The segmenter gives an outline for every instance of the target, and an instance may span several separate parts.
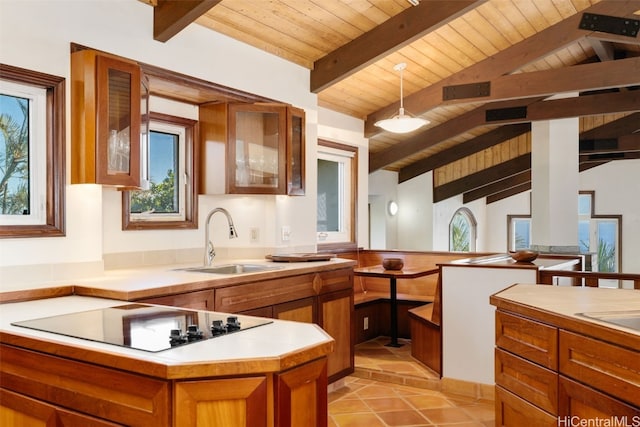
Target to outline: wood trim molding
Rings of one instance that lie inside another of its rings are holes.
[[[65,195],[66,173],[66,101],[65,78],[4,64],[0,64],[0,78],[5,80],[32,85],[46,90],[46,111],[47,116],[46,133],[46,217],[45,224],[39,225],[0,225],[0,238],[45,237],[57,237],[65,235]]]

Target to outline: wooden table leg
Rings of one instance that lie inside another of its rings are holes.
[[[396,277],[390,277],[390,303],[391,341],[385,346],[394,347],[400,347],[403,345],[398,343],[398,316],[397,309],[398,311],[397,302],[397,284]]]

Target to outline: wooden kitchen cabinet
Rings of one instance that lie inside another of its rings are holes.
[[[203,173],[200,182],[200,191],[204,194],[226,193],[231,194],[276,194],[303,195],[305,190],[305,111],[285,104],[273,103],[233,103],[223,104],[201,105],[199,111],[201,132],[200,155]],[[224,189],[220,188],[219,183],[223,178],[225,183]]]
[[[495,363],[496,398],[496,425],[518,427],[523,425],[558,426],[558,419],[568,425],[571,419],[608,419],[627,416],[627,420],[640,419],[640,372],[637,367],[640,354],[637,348],[630,348],[585,335],[586,328],[578,325],[576,331],[569,330],[571,323],[559,325],[542,315],[538,318],[527,317],[499,308],[496,312],[496,340]]]
[[[125,187],[141,187],[141,152],[145,139],[148,116],[148,91],[140,67],[137,63],[96,51],[87,49],[71,53],[71,112],[72,116],[71,183],[92,183]]]

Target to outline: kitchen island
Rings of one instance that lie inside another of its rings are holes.
[[[613,425],[640,425],[640,321],[640,294],[637,290],[579,287],[527,285],[518,284],[501,291],[490,297],[491,304],[496,305],[495,339],[496,425],[504,426]]]
[[[273,319],[270,323],[236,333],[157,352],[152,352],[14,326],[13,322],[123,305],[122,301],[78,296],[69,296],[3,304],[0,311],[1,375],[0,424],[4,425],[183,426],[326,426],[327,420],[327,355],[333,351],[334,340],[317,325]]]
[[[79,295],[156,304],[202,310],[223,312],[319,324],[335,340],[334,351],[328,358],[328,381],[332,383],[354,372],[353,334],[352,329],[353,307],[353,260],[333,258],[326,261],[302,262],[275,262],[263,259],[249,259],[217,260],[212,267],[216,268],[227,265],[250,265],[263,270],[230,274],[218,274],[202,272],[200,266],[188,265],[169,265],[104,271],[100,276],[55,283],[32,283],[22,284],[2,283],[0,302],[8,302],[68,295]]]

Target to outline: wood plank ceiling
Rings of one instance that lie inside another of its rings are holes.
[[[400,182],[434,170],[435,201],[464,192],[466,201],[485,196],[489,202],[530,188],[530,121],[581,116],[581,171],[615,159],[640,158],[640,0],[420,0],[415,7],[407,0],[141,0],[154,6],[154,38],[164,42],[188,25],[201,25],[310,69],[311,91],[317,93],[320,106],[365,120],[365,134],[369,138],[370,172],[381,169],[399,171]],[[430,120],[430,125],[413,133],[400,135],[383,132],[372,124],[397,113],[400,97],[399,75],[392,67],[401,62],[408,64],[404,74],[404,107],[411,113]],[[579,98],[548,100],[551,94],[580,93]],[[490,92],[478,97],[482,87],[488,87]]]

